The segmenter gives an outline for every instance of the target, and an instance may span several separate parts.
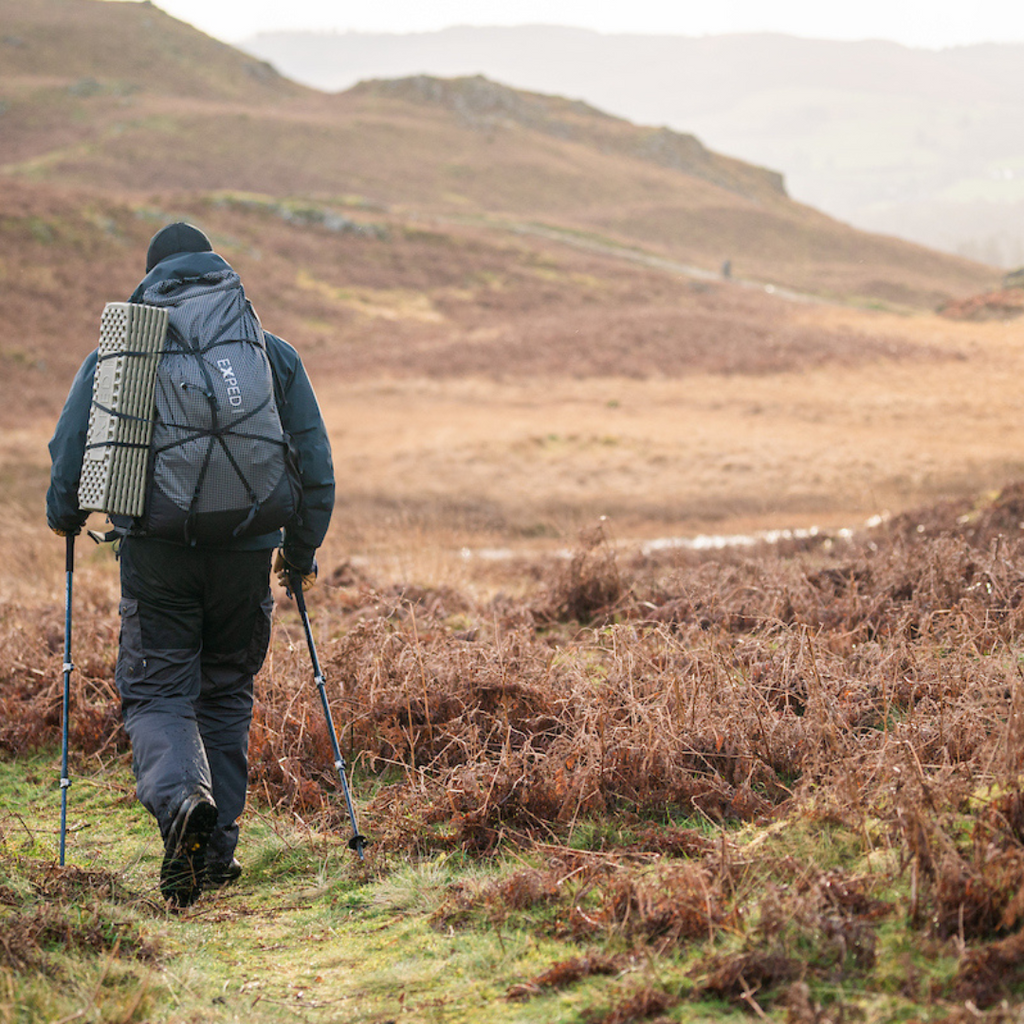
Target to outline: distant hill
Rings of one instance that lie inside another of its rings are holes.
[[[927,245],[1009,266],[1024,264],[1024,119],[1020,115],[1020,98],[1024,93],[1024,45],[979,45],[932,52],[880,41],[838,42],[759,34],[697,38],[600,34],[580,29],[533,26],[513,28],[456,28],[410,35],[279,33],[254,36],[241,45],[300,81],[328,91],[347,88],[364,77],[484,75],[515,87],[577,98],[631,120],[697,134],[710,148],[783,171],[792,196],[862,228],[897,234]]]
[[[632,249],[713,275],[730,259],[735,277],[835,298],[929,307],[992,287],[993,271],[889,238],[857,232],[787,197],[779,174],[719,155],[688,134],[633,124],[585,104],[510,88],[476,77],[452,80],[423,77],[363,84],[340,94],[327,94],[294,84],[245,55],[208,37],[146,3],[108,3],[97,0],[36,0],[28,6],[0,0],[6,30],[0,45],[14,57],[0,64],[3,142],[0,175],[130,197],[141,204],[154,194],[249,193],[387,209],[397,214],[483,220],[500,230],[552,230],[570,241]]]
[[[1000,277],[993,268],[848,227],[788,197],[779,173],[716,153],[691,134],[637,125],[578,101],[510,88],[478,76],[365,81],[338,95],[301,86],[146,4],[72,0],[0,1],[0,133],[0,322],[0,370],[8,387],[0,423],[15,423],[24,408],[53,412],[55,381],[65,382],[90,346],[103,302],[128,296],[140,274],[140,255],[154,230],[172,216],[199,220],[231,261],[240,260],[272,323],[303,346],[314,365],[341,372],[402,372],[409,365],[431,374],[441,352],[444,367],[506,373],[517,358],[530,372],[649,374],[719,364],[729,372],[761,372],[781,350],[792,365],[841,357],[845,362],[887,351],[857,337],[784,342],[777,297],[786,290],[844,301],[925,309],[992,289]],[[695,304],[730,259],[733,288]]]

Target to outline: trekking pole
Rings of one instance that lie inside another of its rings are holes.
[[[72,615],[72,588],[74,561],[74,550],[75,534],[69,533],[66,537],[65,633],[63,675],[62,730],[61,786],[61,808],[59,854],[59,866],[64,867],[65,861],[66,826],[67,814],[67,791],[71,784],[68,767],[69,728],[70,676],[74,667],[71,661]]]
[[[302,587],[302,579],[300,574],[293,574],[291,578],[291,588],[302,620],[315,678],[325,716],[337,770],[352,826],[353,834],[348,843],[349,848],[355,850],[359,856],[360,860],[364,859],[364,848],[370,841],[359,833],[345,771],[345,763],[341,753],[327,697],[324,677],[317,654],[305,603]]]

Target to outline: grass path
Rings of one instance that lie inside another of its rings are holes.
[[[59,800],[55,757],[0,762],[0,886],[0,917],[5,935],[0,963],[0,1022],[54,1021],[245,1022],[312,1021],[572,1021],[606,982],[522,1004],[505,999],[508,988],[570,954],[564,945],[519,928],[465,929],[432,926],[430,917],[455,879],[481,878],[488,872],[444,857],[416,865],[387,865],[379,854],[362,867],[339,836],[324,835],[266,813],[247,813],[240,852],[248,869],[238,885],[203,897],[193,908],[178,914],[167,912],[156,888],[161,852],[157,832],[132,796],[132,782],[124,766],[74,779],[70,795],[66,868],[56,867]],[[39,931],[41,920],[59,926]]]
[[[360,865],[341,836],[325,834],[268,812],[247,811],[239,853],[247,869],[238,885],[205,896],[186,912],[169,913],[156,888],[161,852],[155,829],[135,800],[127,764],[72,772],[67,867],[56,867],[59,798],[55,755],[0,761],[0,1024],[115,1024],[276,1024],[293,1021],[440,1024],[485,1021],[501,1024],[616,1024],[644,1020],[687,1023],[760,1019],[783,1022],[945,1020],[951,1004],[919,994],[947,992],[958,964],[955,943],[917,942],[907,927],[908,885],[883,848],[865,852],[862,836],[814,822],[784,821],[720,834],[707,845],[731,848],[741,904],[786,887],[759,874],[761,862],[809,872],[845,864],[851,884],[863,883],[890,908],[869,944],[871,969],[861,970],[856,946],[839,956],[833,981],[813,969],[831,947],[806,944],[812,933],[798,926],[784,962],[799,954],[813,988],[791,974],[771,982],[772,954],[751,953],[742,959],[763,978],[726,998],[698,990],[711,971],[736,963],[745,911],[721,935],[659,945],[628,941],[613,928],[582,938],[554,925],[561,910],[535,899],[517,905],[508,879],[542,874],[548,864],[534,852],[487,862],[453,854],[422,860],[376,852]],[[659,876],[655,860],[641,858],[653,873],[634,862],[637,904],[635,914],[663,913],[684,890],[657,889],[688,870],[680,860]],[[602,857],[593,834],[583,845],[584,857]],[[571,906],[588,907],[585,890],[577,890]],[[502,900],[459,899],[500,891]],[[572,974],[584,963],[604,966]]]

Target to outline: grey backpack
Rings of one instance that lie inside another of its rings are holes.
[[[191,544],[215,544],[275,531],[300,514],[301,492],[294,450],[281,424],[263,330],[234,270],[224,269],[190,280],[163,281],[146,290],[141,300],[148,305],[169,308],[169,321],[166,344],[157,369],[154,402],[155,410],[145,508],[131,532]]]

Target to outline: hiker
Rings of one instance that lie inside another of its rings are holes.
[[[277,405],[278,451],[291,440],[295,510],[280,529],[237,530],[226,539],[210,540],[196,526],[202,517],[190,515],[181,534],[159,529],[155,514],[173,507],[154,485],[163,470],[150,467],[145,512],[141,518],[110,517],[120,537],[116,546],[121,584],[119,651],[115,675],[132,752],[138,799],[157,820],[165,844],[160,891],[175,906],[189,906],[206,889],[236,881],[243,869],[234,855],[247,786],[248,736],[253,706],[253,680],[267,654],[272,624],[271,570],[285,586],[312,587],[317,575],[316,553],[326,534],[335,498],[331,449],[316,399],[298,353],[288,343],[261,328],[236,274],[200,229],[180,221],[157,231],[148,248],[145,274],[130,302],[179,304],[188,346],[243,344],[259,358],[266,397],[259,407]],[[78,492],[86,448],[98,353],[88,355],[74,380],[49,447],[53,468],[47,499],[47,523],[60,536],[79,533],[90,513],[80,508]],[[223,354],[232,348],[203,348],[207,364],[199,368],[220,383],[234,372]],[[254,480],[262,467],[240,465],[264,438],[244,434],[231,463],[242,478],[250,470]],[[162,423],[158,401],[152,451],[157,452],[157,433],[177,425]],[[178,347],[174,356],[199,364],[194,348]],[[180,382],[181,402],[201,388]],[[231,376],[231,405],[242,385]],[[169,330],[161,365],[171,358]],[[187,454],[188,444],[165,447]],[[260,505],[254,501],[249,524]]]

